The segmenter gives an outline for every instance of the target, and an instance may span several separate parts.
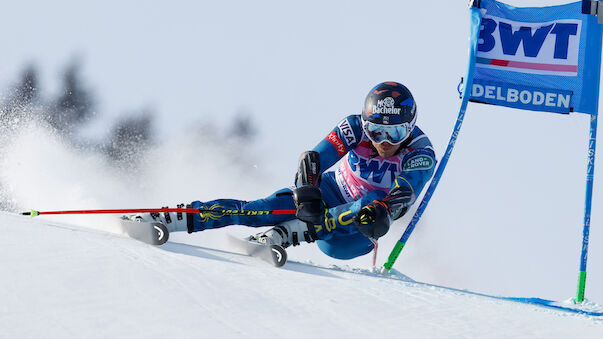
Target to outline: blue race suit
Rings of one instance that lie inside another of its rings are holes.
[[[350,115],[341,121],[313,150],[320,154],[321,181],[320,186],[323,200],[329,210],[324,225],[315,225],[318,238],[317,245],[325,254],[338,259],[349,259],[369,253],[373,248],[374,244],[355,227],[353,219],[360,209],[375,200],[387,200],[390,208],[390,217],[394,220],[400,218],[414,202],[434,172],[436,162],[433,148],[428,138],[419,128],[415,126],[410,137],[402,143],[399,151],[390,158],[380,157],[363,131],[360,115]],[[294,215],[259,214],[255,215],[237,215],[204,212],[193,215],[193,223],[188,232],[199,231],[233,225],[245,225],[255,227],[275,225],[295,218]],[[266,198],[253,201],[245,201],[230,199],[222,199],[206,202],[195,201],[191,204],[193,208],[260,211],[269,210],[296,210],[290,187],[278,191]],[[341,159],[343,159],[334,170],[328,170]]]

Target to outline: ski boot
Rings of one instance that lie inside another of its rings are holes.
[[[266,261],[270,262],[277,267],[283,266],[287,260],[287,256],[286,247],[300,245],[299,241],[300,237],[308,243],[313,242],[318,239],[313,227],[300,220],[296,219],[275,226],[267,231],[250,236],[247,240],[248,245],[244,246],[247,254],[254,257],[259,257]]]
[[[173,232],[188,231],[188,222],[187,213],[163,212],[165,213],[147,213],[137,214],[129,216],[124,216],[124,218],[133,221],[151,223],[160,223],[164,225],[169,232]],[[184,204],[179,204],[181,205],[177,205],[178,208],[184,208]],[[164,208],[169,208],[167,207],[161,207]]]
[[[121,221],[122,229],[131,237],[153,245],[161,245],[169,240],[169,232],[188,231],[188,219],[186,213],[147,213],[131,215],[126,215],[122,216]],[[179,209],[185,205],[178,205]]]
[[[248,241],[255,242],[269,246],[274,245],[280,246],[286,248],[292,245],[296,246],[300,244],[300,239],[309,243],[313,242],[318,239],[314,227],[298,219],[294,219],[275,226],[267,231],[250,236]]]

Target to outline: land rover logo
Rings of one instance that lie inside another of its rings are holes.
[[[405,162],[403,169],[404,171],[423,170],[432,168],[434,165],[434,160],[432,157],[425,155],[418,155],[411,158]]]

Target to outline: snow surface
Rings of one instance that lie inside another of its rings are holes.
[[[587,338],[603,338],[603,316],[589,316],[494,298],[414,281],[402,275],[379,276],[367,270],[319,267],[306,263],[290,262],[280,269],[246,256],[223,249],[179,243],[177,234],[164,246],[154,247],[117,234],[8,213],[0,211],[0,268],[0,338],[82,338],[126,337],[143,338],[175,337],[230,338],[234,337],[321,338],[376,338],[400,336],[418,338],[478,337],[497,338],[521,337],[564,338],[572,336]],[[590,310],[601,312],[603,307],[590,303]],[[213,235],[226,237],[226,231],[217,231]]]

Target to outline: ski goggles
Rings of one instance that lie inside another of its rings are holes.
[[[371,141],[377,144],[380,144],[387,141],[388,142],[395,145],[402,143],[406,139],[410,133],[410,124],[406,123],[394,125],[383,125],[374,123],[367,121],[363,121],[363,127],[365,132]]]

